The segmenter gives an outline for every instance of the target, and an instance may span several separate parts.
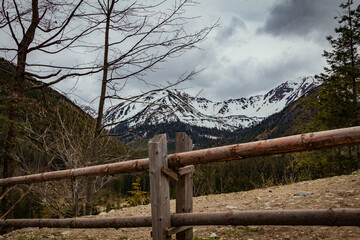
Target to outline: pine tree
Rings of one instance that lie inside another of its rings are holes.
[[[346,127],[359,125],[358,82],[360,75],[360,58],[358,52],[360,41],[360,5],[353,9],[353,0],[348,0],[344,3],[340,4],[341,12],[341,16],[334,18],[338,20],[338,27],[334,29],[338,37],[328,36],[327,39],[332,47],[332,51],[324,51],[323,55],[326,59],[329,67],[324,68],[326,72],[318,76],[324,83],[319,95],[317,107],[319,111],[317,119],[319,130]]]
[[[331,51],[324,51],[323,55],[326,59],[328,66],[324,68],[325,72],[316,77],[322,81],[322,85],[317,96],[308,98],[305,104],[306,111],[315,112],[315,116],[307,125],[308,131],[317,131],[355,126],[360,125],[359,88],[358,83],[360,76],[360,57],[358,51],[360,47],[360,6],[354,7],[353,0],[347,0],[339,6],[341,10],[339,16],[334,18],[338,21],[338,26],[335,30],[336,35],[326,37],[332,47]],[[297,159],[292,166],[297,172],[300,179],[304,177],[313,178],[344,174],[350,173],[360,166],[360,147],[356,145],[356,152],[353,147],[338,148],[329,150],[324,150],[317,152],[301,153],[297,155]]]

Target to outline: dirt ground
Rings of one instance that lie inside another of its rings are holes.
[[[194,198],[194,212],[209,212],[239,210],[259,210],[296,209],[341,208],[360,208],[360,172],[358,171],[350,175],[340,176],[312,181],[308,181],[287,185],[234,193],[203,196]],[[210,239],[216,235],[216,239],[242,239],[246,240],[267,239],[281,239],[285,240],[296,239],[360,239],[360,227],[316,227],[268,226],[228,226],[224,227],[216,226],[203,226],[199,227],[194,227],[194,235],[195,239]],[[72,239],[76,240],[81,239],[93,240],[108,239],[114,240],[127,239],[150,239],[150,228],[122,229],[72,229],[26,228],[15,231],[3,236],[2,239],[30,240],[47,239]],[[125,208],[118,210],[112,210],[107,213],[101,213],[97,216],[91,217],[117,217],[143,215],[150,215],[150,205],[144,205],[135,207]],[[171,211],[174,212],[175,207],[175,203],[172,199],[171,204]],[[304,195],[298,193],[302,191]]]

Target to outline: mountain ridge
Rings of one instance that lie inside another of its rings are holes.
[[[295,101],[306,94],[311,90],[320,85],[314,78],[310,77],[301,78],[294,82],[287,81],[272,89],[263,95],[258,95],[245,98],[244,97],[215,102],[203,97],[193,97],[186,93],[176,90],[167,90],[159,92],[153,92],[147,95],[141,97],[131,102],[122,102],[108,110],[104,115],[104,125],[115,125],[112,129],[113,132],[118,133],[145,125],[149,127],[167,124],[182,123],[195,127],[209,129],[218,129],[222,131],[228,131],[232,132],[236,130],[252,127],[257,125],[270,116],[281,111]],[[145,137],[145,130],[139,135]]]

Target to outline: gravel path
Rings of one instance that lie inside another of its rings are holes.
[[[295,209],[338,208],[360,208],[360,172],[358,171],[350,175],[340,176],[312,181],[308,181],[287,185],[234,193],[203,196],[194,198],[194,212],[210,212],[240,210],[260,210]],[[271,226],[202,226],[198,227],[194,227],[194,236],[200,239],[206,239],[216,235],[218,239],[282,239],[286,240],[295,239],[360,239],[360,227],[323,227],[319,226],[311,227]],[[70,229],[26,228],[15,231],[3,236],[3,239],[29,240],[52,239],[72,239],[76,240],[81,239],[93,240],[108,239],[150,239],[150,234],[151,228],[123,229]],[[150,215],[150,205],[144,205],[135,207],[125,208],[118,210],[111,210],[110,212],[90,217],[117,217],[143,215]],[[175,203],[172,199],[171,204],[171,211],[174,212],[175,207]]]

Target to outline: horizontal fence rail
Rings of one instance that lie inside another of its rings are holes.
[[[0,219],[0,227],[17,227],[22,228],[29,227],[33,227],[64,228],[121,228],[144,227],[151,227],[152,223],[151,216],[138,216],[134,217],[110,218],[91,218],[93,219],[85,218],[53,219]]]
[[[291,226],[299,225],[308,226],[312,225],[333,226],[360,226],[360,209],[355,209],[347,208],[345,209],[328,209],[306,210],[268,210],[260,211],[256,210],[250,211],[232,211],[224,212],[202,213],[181,213],[173,215],[171,219],[172,226],[213,225],[288,225],[293,225]]]
[[[298,225],[305,226],[315,225],[328,226],[360,226],[360,209],[354,209],[349,208],[345,209],[330,209],[308,210],[269,210],[259,211],[255,210],[245,211],[233,211],[205,213],[179,213],[171,215],[171,225],[175,227],[180,226],[207,225],[290,225],[294,226]],[[151,216],[138,216],[136,217],[110,218],[82,219],[14,219],[0,220],[0,227],[41,227],[64,228],[115,228],[152,227]]]
[[[354,144],[360,144],[360,126],[347,128],[326,131],[310,133],[260,141],[225,146],[187,152],[172,154],[168,156],[169,167],[180,167],[190,165],[203,164],[208,163],[243,159],[252,157],[273,155],[277,154],[304,151],[314,150]],[[112,175],[124,173],[148,171],[149,167],[149,158],[140,159],[121,162],[74,169],[63,170],[9,178],[0,179],[0,186],[7,185],[26,184],[81,177]]]

